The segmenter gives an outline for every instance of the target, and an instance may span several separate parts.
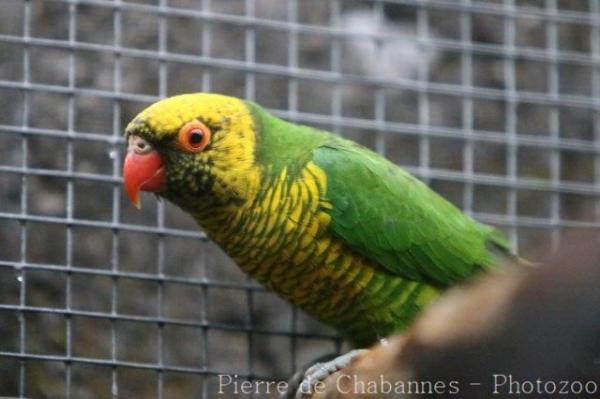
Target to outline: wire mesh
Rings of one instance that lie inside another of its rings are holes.
[[[196,91],[215,91],[255,100],[285,119],[328,129],[366,145],[408,169],[475,218],[504,229],[522,254],[535,259],[541,243],[558,244],[565,229],[600,227],[600,1],[520,0],[487,1],[419,0],[2,0],[0,31],[0,331],[5,338],[0,344],[0,395],[22,397],[215,397],[220,374],[235,374],[241,379],[285,379],[300,365],[324,353],[341,350],[335,333],[282,302],[246,277],[180,210],[147,197],[143,211],[138,213],[124,200],[121,185],[124,124],[147,104],[172,94]]]

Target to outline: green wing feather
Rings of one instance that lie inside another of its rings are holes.
[[[314,161],[328,176],[327,198],[332,204],[330,232],[367,258],[375,261],[390,272],[415,281],[423,281],[437,285],[448,285],[468,277],[480,270],[494,265],[494,253],[509,253],[508,243],[500,232],[488,226],[477,223],[410,174],[377,154],[352,142],[336,138],[331,142],[319,146],[314,152]]]

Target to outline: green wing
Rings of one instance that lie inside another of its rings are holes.
[[[415,281],[425,281],[437,285],[448,285],[468,277],[479,270],[494,265],[493,252],[508,252],[508,244],[502,234],[491,227],[477,223],[430,189],[422,182],[387,160],[365,148],[345,140],[336,139],[332,142],[318,147],[314,153],[314,161],[327,175],[327,198],[332,204],[330,232],[367,258],[375,261],[390,272]]]

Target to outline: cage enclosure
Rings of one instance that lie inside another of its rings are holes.
[[[556,247],[567,229],[600,227],[600,0],[489,0],[2,0],[0,19],[0,331],[0,396],[36,398],[101,398],[105,397],[212,398],[219,393],[219,375],[228,374],[240,379],[285,380],[302,365],[323,354],[340,351],[343,344],[333,330],[318,323],[248,278],[179,208],[148,196],[141,212],[129,204],[122,190],[123,130],[128,121],[148,104],[170,95],[193,92],[216,92],[253,100],[283,119],[329,130],[367,146],[410,171],[474,218],[504,230],[521,255],[536,260],[542,244]]]

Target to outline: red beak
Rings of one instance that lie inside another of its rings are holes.
[[[143,153],[130,146],[124,161],[123,173],[125,189],[132,203],[139,209],[141,208],[140,191],[155,192],[162,191],[165,183],[166,173],[164,165],[161,156],[156,150],[152,149],[148,151],[148,146]]]

